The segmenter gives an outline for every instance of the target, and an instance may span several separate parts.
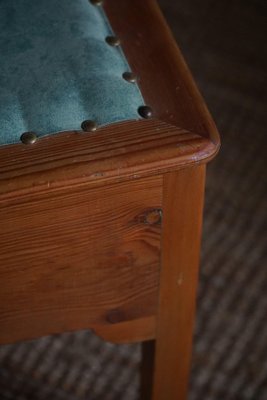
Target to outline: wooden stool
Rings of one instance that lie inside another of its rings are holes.
[[[153,0],[117,0],[91,1],[77,0],[75,7],[87,7],[92,15],[108,19],[113,31],[105,40],[110,57],[99,57],[96,77],[101,64],[104,69],[115,53],[117,58],[110,68],[127,58],[129,68],[115,85],[107,78],[106,83],[92,93],[102,101],[98,117],[87,104],[76,112],[77,97],[67,94],[68,104],[61,107],[60,98],[55,97],[56,117],[41,106],[45,92],[37,92],[40,102],[28,96],[24,115],[11,99],[16,89],[0,101],[2,116],[8,115],[1,126],[3,144],[0,148],[0,265],[1,281],[0,304],[0,344],[9,343],[55,333],[91,328],[104,339],[119,343],[143,341],[142,388],[142,400],[182,400],[186,398],[195,308],[206,163],[215,155],[219,147],[218,133],[158,7]],[[86,66],[86,56],[77,54],[77,64],[73,64],[73,81],[69,79],[69,85],[79,79],[79,67]],[[36,70],[46,75],[49,67],[33,69],[34,59],[29,59],[27,79],[35,79]],[[22,42],[19,47],[24,57],[30,49],[31,44]],[[23,133],[20,128],[29,114],[27,125],[28,131],[20,137],[16,131]],[[66,52],[71,45],[71,53],[78,48],[76,43],[66,40]],[[80,122],[69,129],[73,112]],[[37,7],[50,6],[51,0],[40,0]],[[71,28],[74,36],[79,30],[79,25],[73,23]],[[40,49],[44,39],[38,30],[38,45]],[[80,84],[81,98],[89,93]],[[16,64],[12,71],[19,74],[21,64]],[[56,0],[53,0],[54,14],[53,18],[57,18]],[[57,86],[65,72],[55,78]],[[76,15],[76,9],[69,12],[69,19]],[[31,90],[38,91],[38,79]],[[51,136],[49,128],[58,125]],[[5,129],[11,129],[7,139],[4,133]],[[89,95],[87,101],[94,101],[94,96]],[[110,96],[106,103],[100,98]],[[13,0],[5,2],[9,8]]]

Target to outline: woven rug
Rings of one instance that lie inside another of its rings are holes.
[[[216,121],[222,137],[222,148],[218,157],[210,165],[208,171],[198,306],[189,397],[190,400],[267,400],[267,321],[266,194],[267,182],[265,169],[267,121],[265,87],[267,82],[266,53],[266,1],[254,0],[213,1],[209,0],[161,0],[160,4],[181,47],[186,59]],[[91,333],[83,331],[76,333],[43,338],[35,341],[0,347],[0,400],[138,400],[140,349],[138,345],[118,346],[103,342]]]

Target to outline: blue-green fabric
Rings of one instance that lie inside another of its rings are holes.
[[[34,131],[40,136],[67,130],[79,130],[83,120],[91,119],[102,125],[125,120],[139,119],[137,109],[144,101],[137,85],[126,82],[121,75],[130,69],[120,48],[110,47],[104,38],[112,33],[102,8],[94,6],[87,0],[0,0],[0,145],[19,142],[21,134],[26,131]]]

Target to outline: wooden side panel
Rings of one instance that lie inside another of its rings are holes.
[[[123,340],[148,339],[153,333],[153,317],[156,313],[159,270],[161,225],[156,213],[162,203],[162,176],[140,180],[92,189],[85,187],[72,190],[62,190],[56,193],[33,194],[1,202],[0,213],[1,226],[0,235],[0,342],[4,343],[36,337],[57,332],[96,327],[98,331],[108,338],[110,326],[113,333],[115,324],[124,324]],[[134,321],[142,318],[150,323],[143,328],[139,323],[137,331],[138,339],[133,336]]]

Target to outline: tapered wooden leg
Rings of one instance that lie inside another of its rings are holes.
[[[195,309],[195,300],[198,274],[199,254],[202,218],[203,198],[205,174],[205,166],[198,166],[165,175],[163,187],[163,226],[162,249],[159,304],[159,311],[157,323],[154,371],[152,400],[185,400],[187,396],[187,388],[191,357],[192,337]]]
[[[153,380],[154,364],[155,346],[155,342],[156,341],[152,340],[151,341],[147,341],[142,343],[142,350],[141,373],[140,396],[140,400],[150,400],[152,396]]]

